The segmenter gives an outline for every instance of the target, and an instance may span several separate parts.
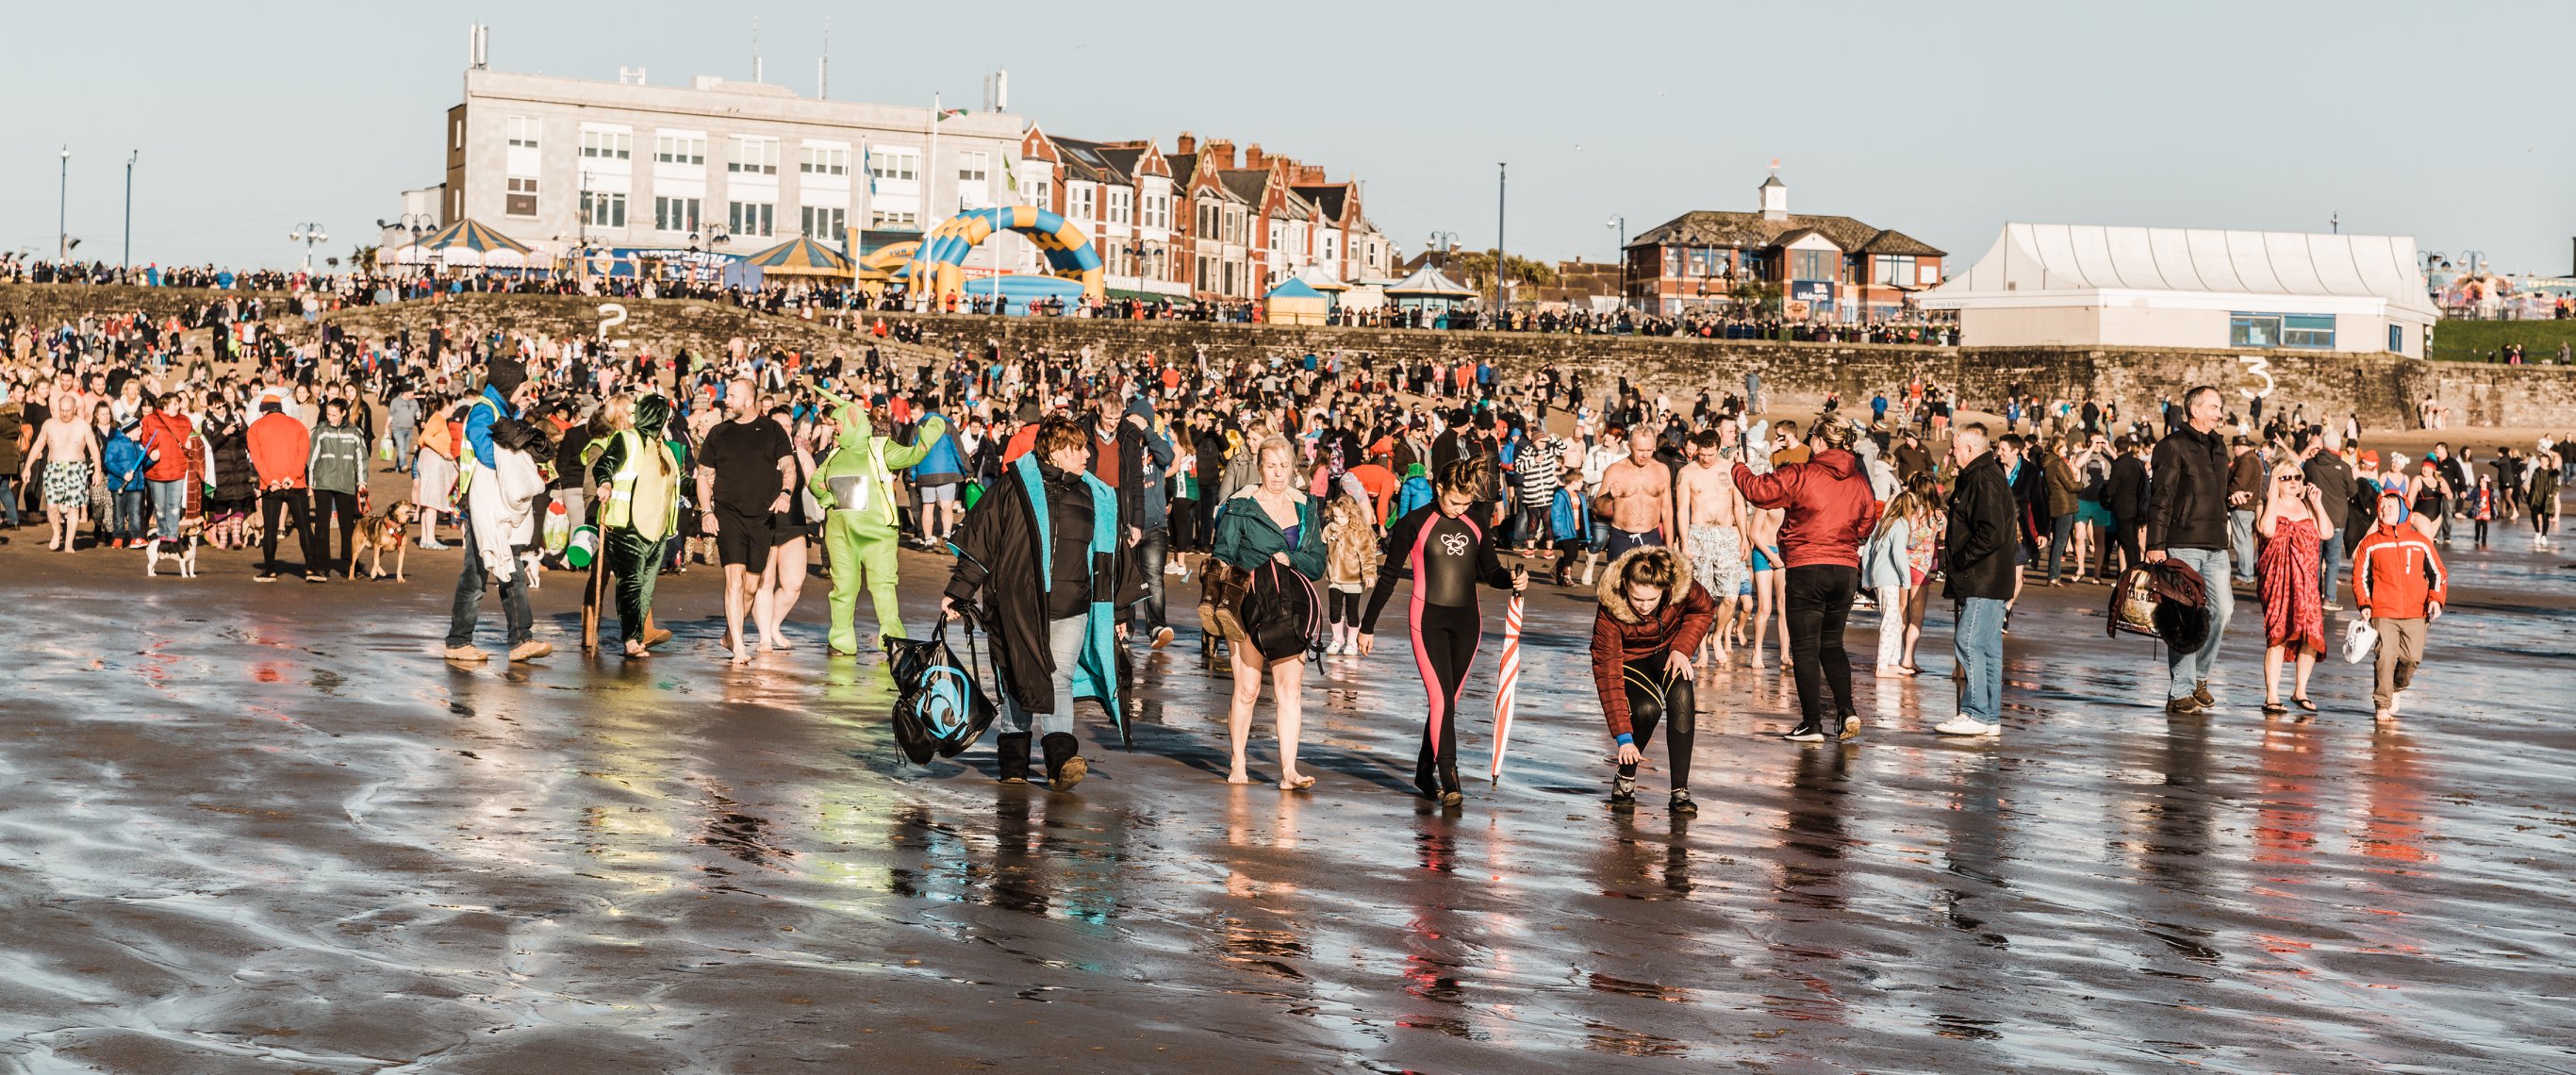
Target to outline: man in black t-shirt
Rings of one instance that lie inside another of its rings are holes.
[[[736,664],[748,662],[751,650],[742,633],[744,611],[772,584],[767,572],[773,537],[771,514],[786,511],[795,482],[795,461],[792,444],[784,430],[760,412],[755,386],[746,378],[729,382],[724,401],[730,418],[709,431],[698,451],[697,489],[706,531],[714,536],[726,580],[726,646]]]

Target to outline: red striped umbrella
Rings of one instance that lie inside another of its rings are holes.
[[[1495,696],[1495,726],[1489,782],[1498,784],[1506,750],[1516,698],[1517,682],[1520,670],[1520,645],[1524,616],[1524,597],[1516,591],[1509,600],[1506,614],[1504,644],[1501,656],[1498,684]]]

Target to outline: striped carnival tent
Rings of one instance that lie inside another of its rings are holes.
[[[456,268],[508,268],[549,267],[554,259],[470,218],[457,221],[414,243],[391,249],[379,249],[379,263]]]
[[[854,265],[850,258],[808,237],[800,236],[792,240],[748,255],[744,260],[745,264],[759,268],[764,277],[787,276],[833,277],[847,280],[853,277]]]

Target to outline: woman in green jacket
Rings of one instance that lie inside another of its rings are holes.
[[[1314,501],[1301,490],[1295,449],[1282,437],[1264,439],[1256,448],[1260,483],[1242,489],[1221,505],[1212,555],[1224,564],[1251,574],[1272,563],[1293,570],[1310,581],[1321,576],[1327,566],[1322,521]],[[1229,716],[1230,766],[1228,783],[1247,784],[1245,748],[1265,669],[1271,681],[1277,714],[1281,772],[1277,786],[1284,790],[1305,790],[1315,780],[1298,772],[1297,759],[1302,720],[1301,690],[1303,653],[1267,662],[1234,615],[1208,616],[1209,622],[1222,624],[1233,665],[1234,683]]]

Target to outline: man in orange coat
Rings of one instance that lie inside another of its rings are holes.
[[[268,398],[259,405],[263,415],[249,426],[246,435],[247,447],[258,483],[262,524],[262,561],[256,582],[275,582],[278,571],[276,550],[280,534],[281,510],[292,519],[302,551],[302,572],[307,583],[324,583],[324,576],[316,573],[306,480],[310,448],[310,433],[302,422],[284,411],[278,399]]]
[[[2423,656],[2428,622],[2439,617],[2447,600],[2447,571],[2433,542],[2418,528],[2407,523],[2408,503],[2402,492],[2384,492],[2377,503],[2379,523],[2360,543],[2353,554],[2356,605],[2378,633],[2374,697],[2376,720],[2387,723],[2399,714],[2407,688]]]

